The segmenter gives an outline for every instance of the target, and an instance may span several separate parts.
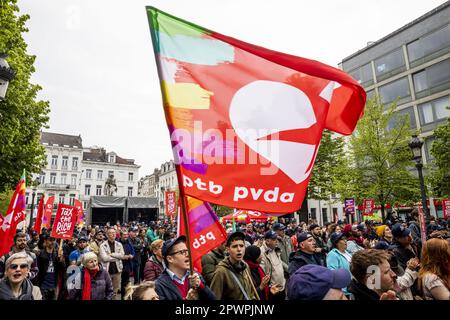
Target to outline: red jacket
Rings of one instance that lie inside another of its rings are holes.
[[[147,281],[155,281],[158,276],[162,273],[164,269],[162,263],[159,262],[155,256],[151,256],[147,261],[144,268],[144,280]]]

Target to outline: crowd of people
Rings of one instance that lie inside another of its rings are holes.
[[[51,237],[47,229],[39,234],[31,230],[27,233],[17,232],[10,252],[0,258],[0,300],[120,300],[263,300],[272,301],[293,300],[450,300],[450,221],[432,219],[427,226],[427,240],[423,244],[416,214],[410,221],[387,221],[383,224],[368,220],[362,223],[348,223],[341,221],[320,226],[314,221],[296,223],[295,219],[279,218],[277,222],[223,223],[228,235],[225,243],[201,257],[202,270],[191,274],[189,254],[186,237],[177,235],[175,221],[156,221],[149,224],[134,222],[113,225],[84,227],[76,231],[72,240],[60,241]]]

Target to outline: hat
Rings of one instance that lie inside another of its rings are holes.
[[[163,244],[161,252],[163,257],[166,257],[168,254],[171,248],[176,244],[180,242],[186,242],[186,237],[183,235],[182,235],[178,237],[178,238],[165,241]]]
[[[264,236],[264,239],[277,239],[278,237],[278,235],[272,230],[270,230],[266,232]]]
[[[87,242],[88,240],[86,236],[82,235],[79,237],[78,236],[77,243],[83,241]]]
[[[383,225],[376,227],[376,233],[379,237],[383,237],[385,229],[386,229],[386,225]]]
[[[32,231],[32,236],[35,236],[39,234],[35,231]]]
[[[128,230],[131,232],[138,232],[139,228],[138,230],[138,227],[133,227]]]
[[[364,223],[361,223],[357,225],[357,230],[360,231],[364,231],[365,230],[365,226]]]
[[[273,231],[283,230],[287,227],[284,224],[280,223],[275,223],[272,227]]]
[[[345,236],[344,233],[339,232],[335,232],[331,234],[330,239],[331,243],[334,245]]]
[[[337,222],[337,225],[340,225],[345,223],[343,221],[339,219]]]
[[[43,234],[41,238],[43,240],[55,240],[55,239],[53,236],[52,238],[50,234]]]
[[[297,243],[299,244],[304,241],[312,237],[313,237],[312,234],[306,232],[302,232],[302,233],[297,234]]]
[[[319,225],[317,224],[312,224],[310,225],[308,230],[311,231],[317,227],[319,227]]]
[[[343,229],[342,233],[346,235],[350,235],[352,231],[352,225],[350,224],[346,224]]]
[[[241,240],[245,241],[245,234],[243,232],[237,231],[235,232],[233,232],[228,235],[226,243],[226,246],[229,246],[233,240],[234,241],[236,239],[243,239]]]
[[[380,241],[375,245],[374,249],[385,250],[386,250],[391,246],[385,241]]]
[[[331,288],[340,289],[347,287],[351,281],[351,273],[346,269],[341,269],[331,270],[325,267],[317,265],[305,265],[297,270],[291,277],[288,283],[288,289],[287,291],[289,300],[322,300]]]
[[[394,225],[392,229],[392,234],[394,238],[400,238],[408,236],[410,234],[410,230],[409,229],[404,227],[402,224],[398,223]]]

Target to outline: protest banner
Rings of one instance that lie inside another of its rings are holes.
[[[51,233],[51,237],[62,239],[70,239],[72,238],[78,213],[78,211],[76,207],[71,206],[59,203],[58,205],[57,212]]]

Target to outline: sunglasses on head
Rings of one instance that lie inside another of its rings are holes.
[[[15,270],[19,267],[21,268],[19,269],[24,269],[28,268],[28,264],[24,263],[26,264],[19,264],[21,265],[15,264],[11,264],[9,267],[10,269]]]

